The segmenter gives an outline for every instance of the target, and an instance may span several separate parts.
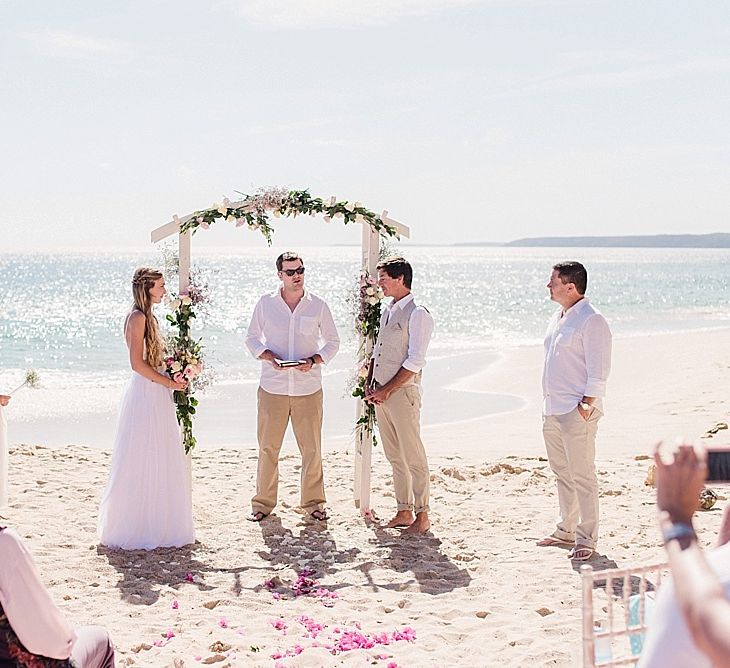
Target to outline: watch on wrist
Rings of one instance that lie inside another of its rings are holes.
[[[678,522],[670,524],[662,529],[663,540],[665,545],[673,540],[681,540],[687,538],[696,539],[696,534],[691,524],[683,522]]]
[[[582,401],[579,403],[579,407],[584,411],[589,411],[592,409],[592,405],[586,402]]]

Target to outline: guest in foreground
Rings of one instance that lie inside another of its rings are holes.
[[[379,334],[373,351],[369,389],[364,400],[374,404],[384,451],[392,467],[397,509],[395,516],[385,525],[390,528],[405,528],[404,533],[424,534],[430,529],[429,512],[430,477],[425,449],[420,435],[421,383],[422,370],[426,363],[426,354],[434,326],[433,318],[425,307],[416,305],[411,291],[412,281],[412,267],[403,257],[386,259],[378,265],[378,283],[386,297],[394,298],[381,315]]]
[[[124,329],[132,375],[123,398],[118,423],[108,484],[102,500],[98,525],[99,540],[103,545],[125,549],[153,549],[159,547],[178,547],[195,542],[192,513],[190,460],[184,453],[171,392],[185,389],[186,381],[175,381],[159,371],[163,363],[164,345],[151,307],[161,301],[166,292],[164,277],[158,270],[140,267],[135,272],[132,282],[133,306],[125,321]]]
[[[0,395],[0,509],[8,504],[8,467],[9,453],[7,437],[7,421],[4,412],[2,408],[7,406],[11,398],[9,395]]]
[[[46,590],[31,557],[16,532],[11,529],[0,527],[0,666],[11,666],[19,668],[111,668],[115,665],[113,645],[106,631],[99,627],[85,627],[72,630]]]
[[[575,545],[567,554],[572,560],[583,561],[590,559],[597,545],[599,520],[598,486],[595,468],[595,444],[598,422],[603,415],[603,398],[610,369],[612,340],[611,332],[605,318],[585,297],[588,279],[585,267],[578,262],[570,261],[554,265],[548,284],[551,299],[560,305],[548,325],[545,341],[545,355],[542,381],[543,393],[543,434],[550,466],[557,479],[560,516],[555,532],[537,542],[539,546]]]
[[[726,506],[718,539],[718,547],[706,555],[699,546],[691,521],[707,474],[705,449],[682,444],[669,463],[663,462],[658,450],[655,454],[657,498],[660,525],[672,576],[660,589],[650,621],[639,664],[640,668],[691,668],[730,667],[730,506]]]
[[[339,349],[339,337],[329,308],[325,301],[305,289],[304,266],[302,258],[295,253],[285,252],[276,259],[277,275],[281,285],[277,290],[260,298],[252,315],[245,344],[253,356],[262,362],[258,396],[257,431],[259,448],[256,493],[251,502],[252,508],[249,520],[259,522],[272,512],[278,501],[278,462],[285,432],[290,419],[302,459],[300,505],[304,512],[319,521],[327,520],[321,453],[321,435],[323,411],[322,375],[321,366],[331,361]]]

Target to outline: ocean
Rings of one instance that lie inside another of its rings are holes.
[[[617,338],[660,332],[730,327],[730,249],[671,249],[443,247],[405,247],[400,249],[414,265],[414,294],[433,313],[436,327],[430,351],[434,361],[482,350],[485,361],[504,347],[540,342],[553,305],[545,288],[553,263],[566,259],[579,259],[589,268],[589,298],[606,315]],[[0,253],[0,387],[11,388],[21,382],[25,369],[36,368],[47,391],[43,399],[27,390],[15,410],[17,420],[25,423],[67,415],[113,414],[129,371],[121,327],[131,300],[129,284],[134,268],[143,264],[161,266],[161,255],[152,248],[141,252],[79,252],[24,254]],[[243,343],[251,312],[260,295],[277,288],[274,259],[282,249],[193,249],[195,262],[208,280],[211,301],[195,333],[205,339],[207,364],[213,368],[219,388],[256,384],[260,364],[251,359]],[[329,302],[342,340],[341,351],[326,372],[336,376],[344,397],[357,345],[351,322],[360,253],[359,247],[314,247],[301,249],[307,270],[306,286]],[[158,318],[164,321],[164,306],[159,306]]]

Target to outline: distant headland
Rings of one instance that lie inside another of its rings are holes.
[[[730,248],[730,233],[714,233],[701,235],[685,234],[676,234],[629,236],[585,236],[563,237],[545,237],[525,238],[503,243],[477,242],[456,243],[455,246],[489,246],[512,247],[639,247],[647,248],[651,247],[660,248]]]

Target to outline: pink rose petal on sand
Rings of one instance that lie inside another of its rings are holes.
[[[219,627],[222,628],[228,628],[228,620],[225,618],[221,618],[218,623]]]
[[[175,637],[175,634],[173,630],[171,629],[166,632],[165,636],[168,640]]]
[[[197,656],[194,656],[194,660],[197,662],[201,661],[202,659],[203,658],[199,655],[195,655]]]
[[[387,664],[387,668],[398,668],[397,663],[393,661],[392,661]]]
[[[185,577],[185,581],[189,582],[193,582],[194,580],[194,578],[192,573],[187,573]]]
[[[179,604],[177,600],[173,600],[171,605],[172,609],[176,610],[179,609]]]

